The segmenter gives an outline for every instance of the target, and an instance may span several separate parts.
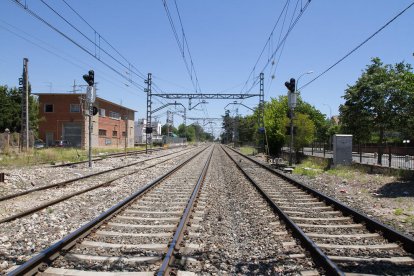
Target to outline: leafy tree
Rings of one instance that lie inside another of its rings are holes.
[[[345,103],[340,106],[340,115],[344,130],[352,134],[358,143],[368,141],[376,135],[376,140],[379,145],[378,158],[378,163],[381,164],[382,156],[382,146],[385,139],[386,132],[390,132],[398,130],[404,133],[404,129],[409,125],[413,125],[414,81],[414,77],[411,66],[402,62],[395,65],[384,65],[379,58],[372,58],[372,64],[368,65],[354,85],[347,87],[344,97]]]
[[[230,111],[228,110],[226,110],[225,114],[223,117],[223,121],[222,125],[223,131],[221,135],[221,139],[222,143],[227,144],[233,142],[234,130],[234,117],[233,119],[230,115]]]
[[[195,129],[190,126],[185,126],[184,124],[180,124],[178,127],[178,133],[179,137],[186,138],[187,138],[187,141],[195,141]]]
[[[314,139],[315,129],[315,125],[313,121],[309,117],[309,115],[300,113],[296,113],[293,121],[296,128],[296,133],[294,136],[293,149],[297,152],[302,148],[311,144]],[[290,135],[287,135],[284,143],[289,144],[290,139]],[[289,118],[285,118],[285,126],[288,127],[290,120]]]
[[[162,126],[161,130],[161,134],[164,135],[168,135],[168,130],[170,133],[177,134],[177,130],[174,126],[170,126],[167,124],[166,124]]]
[[[22,97],[20,93],[17,88],[9,88],[6,86],[0,86],[0,131],[3,132],[7,127],[10,131],[21,132],[21,109]],[[29,95],[29,127],[34,133],[36,137],[38,131],[39,117],[39,106],[37,100],[33,95]],[[29,85],[29,94],[32,88]]]

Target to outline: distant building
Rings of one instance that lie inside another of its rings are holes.
[[[134,123],[135,125],[135,144],[145,144],[146,142],[146,135],[145,131],[146,125],[146,119],[139,119]],[[152,121],[151,123],[153,130],[152,134],[152,138],[153,142],[157,141],[162,139],[161,130],[162,124],[158,121]]]
[[[88,116],[85,116],[86,105],[85,100],[85,94],[67,93],[37,93],[39,104],[39,114],[40,118],[39,129],[39,138],[45,141],[47,146],[53,146],[56,140],[67,140],[72,146],[85,148],[89,146],[89,139]],[[92,143],[92,147],[124,147],[125,143],[129,147],[134,147],[134,114],[136,111],[98,97],[93,105],[98,108],[98,112],[92,119],[93,124]]]

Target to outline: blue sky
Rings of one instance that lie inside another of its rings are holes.
[[[286,1],[209,0],[203,1],[177,0],[177,1],[202,93],[240,93]],[[137,110],[136,118],[145,117],[146,99],[145,93],[30,15],[10,0],[2,0],[0,4],[2,15],[0,22],[0,34],[2,38],[0,45],[0,85],[17,86],[22,70],[23,57],[29,58],[29,77],[34,92],[67,92],[72,90],[73,81],[83,84],[82,75],[94,68],[99,96]],[[405,0],[396,1],[376,0],[359,1],[355,0],[341,1],[313,0],[288,37],[282,52],[277,52],[274,62],[277,67],[275,72],[270,72],[271,64],[265,72],[265,100],[286,94],[285,81],[310,70],[315,73],[301,77],[299,86],[307,82],[330,66],[412,2]],[[152,72],[157,88],[168,93],[193,93],[194,89],[181,57],[161,0],[122,0],[118,1],[100,0],[65,0],[77,11],[138,70],[144,74]],[[325,75],[301,91],[302,98],[326,114],[336,115],[347,85],[355,82],[372,57],[379,57],[386,63],[396,63],[402,61],[414,64],[414,36],[412,30],[414,23],[414,6],[352,55]],[[39,0],[22,0],[31,9],[93,53],[96,49],[88,41],[72,29]],[[84,23],[60,0],[43,0],[68,19],[90,38],[95,41],[95,33]],[[188,112],[188,117],[220,117],[229,101],[209,100],[205,107],[207,111],[193,110]],[[281,30],[279,24],[271,40],[271,47],[267,48],[253,75],[257,76],[277,44]],[[109,63],[126,77],[132,76],[133,81],[144,86],[143,80],[131,74],[97,50],[103,61]],[[181,38],[179,22],[175,12],[174,1],[166,0]],[[287,14],[284,32],[291,19],[297,0],[291,0]],[[242,103],[254,108],[258,101],[256,97]],[[122,61],[102,40],[101,46]],[[249,114],[249,110],[239,105],[239,114]],[[161,121],[165,122],[165,110],[159,112]],[[153,108],[161,107],[161,101],[155,100]],[[177,126],[182,120],[177,114],[174,119]],[[255,86],[250,93],[258,93],[259,86]],[[182,100],[183,105],[188,106],[188,101]]]

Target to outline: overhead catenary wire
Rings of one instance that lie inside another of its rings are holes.
[[[282,39],[278,43],[276,48],[268,58],[267,61],[263,67],[260,71],[260,72],[264,72],[268,66],[273,60],[275,56],[287,39],[289,35],[299,21],[303,14],[304,14],[308,7],[311,2],[311,0],[307,0],[306,4],[303,6],[301,6],[301,9],[299,13],[294,20],[290,25]],[[245,94],[248,94],[257,83],[253,82],[252,86],[249,88]],[[296,7],[295,10],[292,16],[292,18],[294,18],[296,11]],[[296,6],[297,8],[299,1],[303,1],[302,0],[298,0]],[[253,67],[253,73],[256,69],[256,67]],[[247,83],[250,80],[248,79]]]
[[[0,28],[2,28],[19,38],[43,50],[48,53],[57,57],[67,62],[80,69],[85,70],[90,66],[86,63],[76,58],[49,44],[17,27],[10,24],[0,19],[0,22],[8,26],[3,26],[0,24]],[[114,82],[119,80],[110,80],[111,77],[103,73],[100,73],[102,79],[106,80],[109,83],[120,88],[125,88]],[[15,32],[10,28],[16,29],[19,33]],[[130,91],[126,90],[129,93],[136,95]],[[39,44],[39,42],[45,45],[45,46]],[[63,56],[63,54],[67,55],[68,57]],[[24,36],[20,34],[21,32]],[[37,40],[38,42],[33,41]],[[79,62],[77,63],[73,61]],[[82,65],[79,64],[84,64]]]
[[[306,83],[298,89],[300,90],[304,88],[312,83],[328,72],[340,63],[347,58],[365,44],[383,30],[389,25],[413,6],[414,6],[414,2],[410,4],[395,16],[387,22],[371,35],[346,54],[346,55],[341,58],[325,70],[314,78]]]
[[[268,87],[268,89],[269,91],[273,82],[274,78],[273,76],[275,75],[283,53],[286,43],[287,40],[285,40],[282,44],[282,46],[278,57],[275,65],[274,65],[272,61],[272,68],[274,66],[273,72],[271,67],[270,71],[270,83]],[[284,21],[279,35],[278,44],[279,44],[281,39],[284,27],[285,22],[287,17],[287,10],[284,17]],[[298,7],[298,3],[300,2],[297,2],[291,20],[289,24],[289,29],[293,22],[294,16]],[[301,4],[301,9],[303,8]]]
[[[163,4],[165,10],[175,39],[180,52],[182,58],[184,62],[194,90],[197,93],[201,92],[201,88],[199,82],[192,55],[190,49],[185,32],[181,15],[179,10],[178,5],[176,0],[174,0],[175,9],[177,14],[182,35],[182,39],[181,41],[176,28],[166,0],[162,0]],[[209,116],[207,111],[205,105],[199,100],[203,109],[203,113],[207,118]],[[190,65],[188,61],[187,61],[186,54],[187,53],[190,60]]]
[[[113,50],[133,68],[134,68],[137,70],[138,74],[132,71],[135,74],[140,77],[144,79],[146,75],[139,70],[133,65],[128,60],[125,56],[120,53],[109,41],[105,38],[93,27],[71,6],[68,4],[66,0],[61,0],[81,19],[81,20],[91,28],[94,32],[98,34],[100,38],[110,46]]]
[[[89,50],[76,41],[68,35],[64,33],[56,27],[54,26],[39,15],[29,8],[18,1],[16,0],[10,0],[14,3],[23,9],[27,12],[32,16],[37,19],[56,32],[68,40],[86,53],[100,62],[114,72],[131,83],[132,84],[141,90],[144,91],[144,86],[128,78],[122,73],[108,63],[97,57]]]
[[[184,29],[179,11],[175,1],[176,9],[178,14],[182,32],[183,38],[181,42],[170,11],[166,0],[162,0],[163,4],[165,10],[175,39],[180,52],[182,58],[185,64],[186,68],[194,89],[197,94],[200,91],[199,86],[197,74],[194,65],[187,41]],[[190,61],[190,65],[189,65],[185,55],[186,49],[189,55]],[[192,76],[194,71],[194,77]]]
[[[248,77],[241,90],[242,91],[243,91],[253,74],[267,46],[270,42],[272,38],[274,32],[278,24],[285,9],[287,8],[290,1],[291,0],[287,0],[284,6],[277,19],[276,23],[275,23],[271,32],[269,36],[266,41],[266,42],[257,59],[251,71],[250,72]]]
[[[40,0],[43,4],[59,17],[64,21],[77,32],[80,34],[91,43],[101,51],[103,52],[120,65],[125,69],[129,70],[129,71],[143,80],[145,79],[144,75],[141,72],[137,73],[135,71],[131,70],[131,66],[128,66],[124,64],[107,51],[101,47],[101,45],[96,43],[96,42],[91,39],[84,33],[75,26],[67,19],[47,3],[43,0]],[[88,26],[92,28],[92,30],[99,36],[100,40],[101,38],[119,55],[130,65],[130,62],[115,49],[112,45],[108,43],[106,39],[102,37],[102,35],[98,32],[82,17],[68,4],[63,0],[66,4],[71,10],[75,12]]]

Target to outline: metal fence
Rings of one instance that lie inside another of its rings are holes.
[[[0,133],[0,154],[5,154],[13,152],[19,152],[21,146],[20,133],[14,132],[3,132],[5,133]],[[29,146],[33,148],[34,141],[34,137],[32,133],[30,133],[29,136]]]
[[[413,152],[414,148],[410,147],[388,146],[383,148],[384,155],[383,153],[381,160],[381,164],[378,163],[378,146],[363,146],[355,145],[353,148],[353,162],[357,163],[364,164],[376,165],[386,167],[403,169],[410,170],[414,170],[414,156],[409,154],[404,154]],[[314,146],[302,148],[300,152],[304,155],[321,157],[324,158],[333,158],[333,152],[331,148],[327,145],[322,144]],[[284,148],[284,152],[288,153],[288,149]],[[354,151],[359,149],[361,151]]]

